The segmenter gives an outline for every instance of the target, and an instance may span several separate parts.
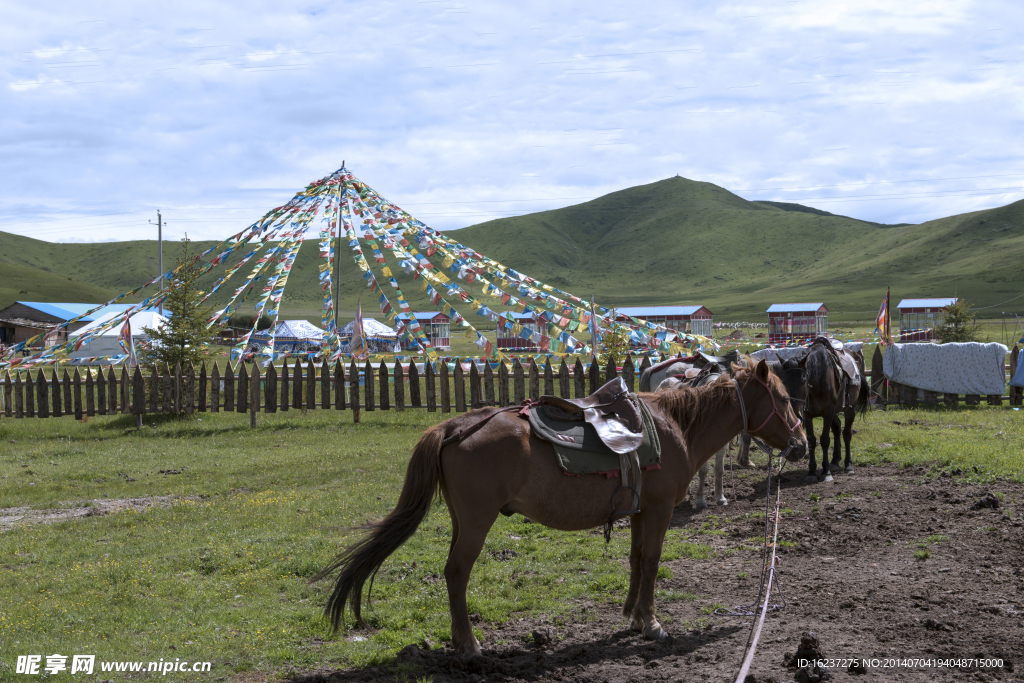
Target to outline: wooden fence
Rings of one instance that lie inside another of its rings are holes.
[[[163,413],[226,412],[249,413],[254,427],[257,414],[316,409],[351,410],[356,421],[361,411],[424,409],[430,412],[461,412],[481,406],[505,406],[546,395],[582,398],[619,374],[632,391],[639,375],[651,363],[646,356],[638,369],[629,355],[620,371],[611,363],[602,369],[597,363],[584,364],[578,359],[571,368],[563,359],[556,371],[548,359],[541,367],[532,359],[525,368],[517,359],[511,367],[500,363],[496,371],[488,364],[481,372],[473,363],[467,373],[458,362],[452,372],[442,363],[437,371],[428,363],[422,376],[415,364],[371,365],[314,364],[296,359],[294,366],[268,367],[263,373],[257,365],[226,365],[223,371],[216,362],[208,372],[205,362],[198,371],[164,368],[105,369],[69,368],[20,372],[13,377],[8,371],[2,379],[3,416],[10,418],[43,418],[73,415],[77,419],[98,415],[131,414],[138,416]],[[884,380],[881,353],[876,349],[868,379],[881,404],[959,404],[960,395],[913,390]],[[1001,405],[1004,398],[1012,405],[1022,405],[1022,390],[1010,387],[1007,396],[984,396],[988,405]],[[1010,364],[1011,377],[1016,369],[1020,353],[1014,346]],[[965,405],[979,405],[983,397],[967,395],[963,398]]]
[[[99,369],[80,368],[43,370],[2,377],[3,415],[10,418],[42,418],[74,415],[76,419],[97,415],[130,414],[138,416],[163,413],[228,412],[249,413],[254,427],[257,414],[316,409],[351,410],[357,422],[360,411],[424,409],[430,412],[462,412],[475,407],[516,405],[526,398],[536,399],[543,394],[583,398],[620,374],[632,391],[637,377],[651,363],[647,357],[637,370],[630,355],[620,370],[610,363],[603,370],[597,363],[585,364],[579,360],[571,367],[563,360],[556,371],[549,360],[539,367],[534,359],[525,368],[517,359],[511,367],[500,363],[495,371],[489,364],[481,371],[472,363],[468,372],[457,362],[452,372],[442,363],[436,372],[429,363],[422,374],[415,364],[345,365],[295,361],[294,366],[260,368],[253,364],[226,365],[224,370],[215,362],[209,372],[205,363],[198,369],[143,368]]]

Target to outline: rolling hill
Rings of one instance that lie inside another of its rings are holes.
[[[746,200],[716,185],[676,177],[641,186],[625,189],[579,205],[484,223],[448,233],[464,244],[532,276],[585,297],[591,294],[605,305],[703,303],[724,320],[761,320],[768,305],[778,301],[825,301],[836,319],[868,319],[877,307],[886,286],[892,285],[894,298],[959,295],[979,306],[997,303],[1022,293],[1021,265],[1024,261],[1024,201],[993,209],[953,216],[915,225],[885,225],[857,220],[797,204]],[[142,283],[156,273],[156,247],[153,241],[60,245],[0,232],[0,308],[16,300],[100,301]],[[282,311],[287,316],[318,318],[317,249],[313,243],[301,249],[286,290]],[[339,307],[342,317],[351,317],[357,297],[367,299],[365,285],[346,254]],[[430,308],[411,282],[399,279],[413,308]],[[165,267],[170,267],[181,248],[171,242],[164,246]],[[1024,311],[1022,298],[1006,309]],[[199,251],[214,243],[195,243]]]

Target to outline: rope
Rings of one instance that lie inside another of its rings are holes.
[[[768,455],[768,473],[766,491],[765,526],[763,553],[763,563],[758,596],[754,603],[747,605],[742,605],[729,609],[719,608],[714,613],[723,616],[754,616],[760,602],[760,616],[748,637],[745,656],[735,683],[743,683],[749,671],[756,649],[767,612],[783,609],[786,604],[785,597],[775,581],[776,575],[776,553],[779,524],[781,512],[781,474],[785,464],[780,454],[780,461],[776,491],[775,514],[771,515],[772,504],[771,499],[772,463],[773,452],[759,440],[753,437],[751,442]],[[775,584],[781,604],[769,604],[773,584]]]

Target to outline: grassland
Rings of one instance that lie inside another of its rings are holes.
[[[880,225],[792,204],[748,201],[716,185],[676,177],[616,192],[576,206],[487,222],[450,233],[464,244],[532,276],[583,296],[592,294],[605,305],[704,303],[722,320],[763,320],[766,307],[776,301],[826,301],[833,320],[863,320],[875,310],[886,286],[892,285],[894,298],[960,295],[979,307],[996,304],[1021,294],[1019,265],[1024,259],[1024,201],[988,210],[939,219],[916,225]],[[79,282],[111,292],[128,291],[156,274],[156,244],[152,241],[85,244],[55,244],[0,232],[0,263],[11,276],[0,278],[0,308],[17,299],[70,300],[104,300],[98,291],[79,290]],[[299,252],[281,308],[285,316],[318,319],[320,303],[316,249],[312,244]],[[345,255],[338,309],[343,319],[351,319],[358,298],[372,310],[365,284]],[[413,309],[433,310],[413,282],[398,278]],[[986,309],[983,314],[997,316],[1004,310],[1024,313],[1024,298],[1004,308]],[[172,264],[178,247],[165,244],[165,264]],[[6,270],[11,265],[33,268],[32,272]],[[204,249],[215,243],[201,241],[195,248]],[[66,281],[65,289],[51,287]]]
[[[0,593],[0,680],[9,680],[16,654],[93,653],[100,660],[212,660],[215,679],[245,671],[275,672],[361,665],[390,660],[401,646],[427,638],[443,643],[449,636],[445,590],[441,573],[451,526],[444,506],[435,507],[416,535],[386,563],[376,581],[369,621],[380,630],[373,635],[346,631],[332,638],[320,616],[327,585],[307,582],[353,535],[352,527],[385,514],[395,503],[409,453],[422,430],[442,418],[422,411],[364,413],[362,425],[352,425],[350,412],[262,415],[257,430],[249,430],[246,415],[224,414],[150,420],[138,431],[131,418],[0,420],[0,499],[8,531],[0,531]],[[478,638],[488,639],[486,626],[523,616],[586,619],[575,611],[583,601],[621,601],[626,587],[627,533],[617,533],[606,547],[598,532],[557,532],[515,517],[498,520],[473,573],[469,612],[480,614]],[[941,407],[876,411],[858,423],[853,455],[858,467],[880,462],[931,463],[946,471],[961,468],[966,479],[1024,481],[1024,425],[1017,410],[984,406],[953,411]],[[708,534],[727,531],[728,521],[670,533],[665,557],[715,561]],[[34,523],[39,515],[92,509],[98,514],[52,523]]]

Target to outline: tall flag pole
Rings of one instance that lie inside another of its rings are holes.
[[[884,348],[888,345],[893,344],[891,333],[890,320],[890,292],[891,288],[887,286],[887,292],[880,307],[876,321],[876,328],[874,332],[879,336],[879,344]]]

